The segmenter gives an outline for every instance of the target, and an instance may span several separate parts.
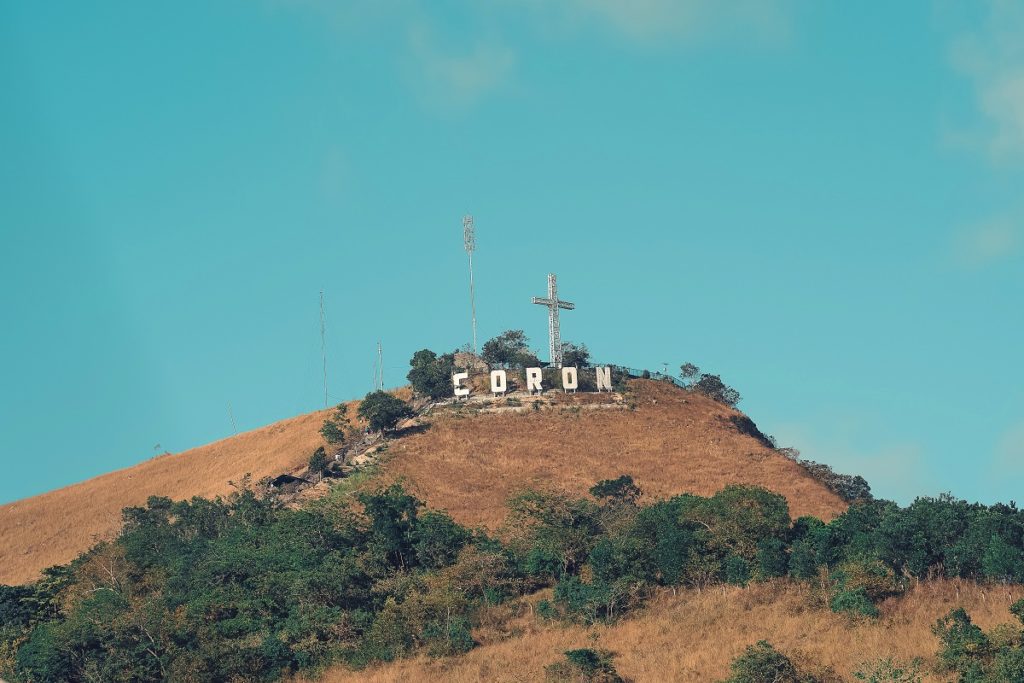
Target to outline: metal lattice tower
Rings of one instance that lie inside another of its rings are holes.
[[[477,355],[477,338],[475,308],[474,275],[473,272],[473,253],[476,246],[474,221],[472,215],[467,215],[463,217],[464,240],[464,244],[469,260],[470,286],[470,291],[472,322],[472,352]]]
[[[551,365],[560,368],[562,364],[562,348],[560,338],[559,309],[572,310],[576,307],[574,303],[559,300],[557,294],[557,284],[555,274],[548,274],[548,298],[532,297],[532,303],[548,307],[549,321],[549,356]]]

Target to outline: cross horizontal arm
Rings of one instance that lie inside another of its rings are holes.
[[[562,301],[557,301],[557,305],[561,308],[569,310],[573,310],[575,308],[575,304],[573,303]]]
[[[549,306],[554,305],[555,302],[550,299],[543,298],[537,297],[532,297],[532,304],[539,304]]]

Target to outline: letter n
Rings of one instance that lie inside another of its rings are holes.
[[[596,367],[596,378],[597,388],[599,392],[603,390],[612,391],[611,376],[611,367]]]

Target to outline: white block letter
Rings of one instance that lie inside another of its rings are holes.
[[[598,367],[596,370],[596,376],[597,388],[599,392],[606,388],[609,392],[612,390],[611,379],[611,374],[610,367]]]
[[[543,392],[542,385],[542,372],[540,368],[526,368],[526,376],[527,390],[531,393],[535,390],[539,392]]]
[[[470,392],[468,388],[461,386],[461,382],[466,379],[468,379],[468,372],[462,372],[453,374],[454,393],[456,397],[464,397],[468,396]]]
[[[492,393],[496,394],[501,393],[505,393],[507,389],[507,376],[505,370],[495,370],[490,372],[490,385]]]
[[[578,387],[578,378],[577,369],[574,367],[562,367],[562,376],[563,392],[570,390],[575,391]]]

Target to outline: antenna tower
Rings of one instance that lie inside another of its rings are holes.
[[[323,367],[324,397],[324,404],[325,410],[328,406],[328,393],[327,370],[326,348],[325,339],[325,319],[324,296],[323,289],[320,292],[320,327]]]
[[[377,346],[377,352],[378,356],[377,361],[378,372],[375,378],[375,390],[383,391],[384,387],[383,371],[382,348],[381,341],[378,341]]]
[[[469,260],[470,286],[471,311],[472,315],[472,348],[474,355],[477,354],[477,339],[475,305],[474,278],[473,269],[473,253],[476,247],[474,220],[471,214],[463,217],[464,239],[464,244]]]

